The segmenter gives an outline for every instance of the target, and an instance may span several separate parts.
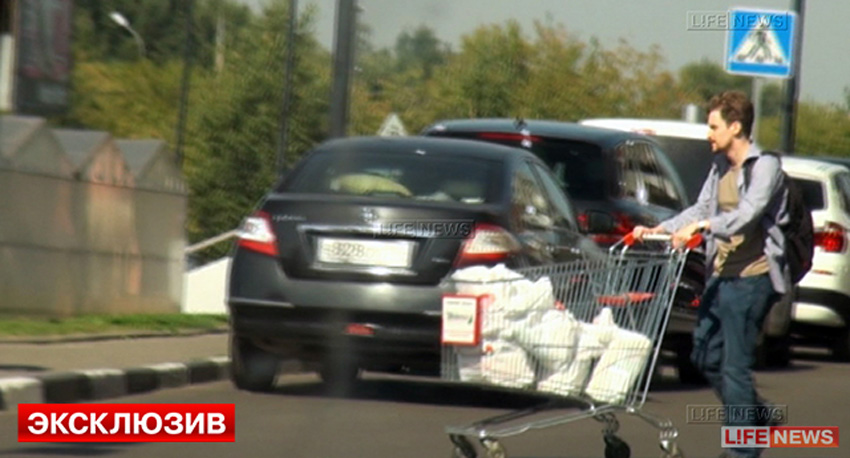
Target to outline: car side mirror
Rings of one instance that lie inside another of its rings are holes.
[[[608,233],[612,232],[615,226],[614,218],[608,213],[599,211],[589,210],[585,212],[587,228],[587,232],[592,233]]]

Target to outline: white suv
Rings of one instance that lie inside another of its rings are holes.
[[[850,170],[844,166],[809,158],[783,157],[783,170],[797,183],[811,212],[815,230],[815,247],[812,270],[799,282],[792,313],[792,332],[804,338],[825,341],[838,359],[850,360],[850,335],[847,330],[850,319],[850,257],[848,253],[848,231],[850,227]]]

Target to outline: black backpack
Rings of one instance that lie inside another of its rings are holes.
[[[789,219],[787,223],[780,226],[785,238],[786,261],[789,268],[792,284],[797,284],[811,268],[814,251],[814,227],[810,210],[806,205],[801,191],[794,181],[789,178],[783,170],[782,175],[788,190],[787,210],[789,214]],[[754,160],[745,164],[745,186],[749,185],[751,170]],[[765,151],[761,154],[771,154],[779,157],[780,153]]]

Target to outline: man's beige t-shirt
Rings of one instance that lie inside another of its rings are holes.
[[[769,268],[764,251],[764,232],[760,225],[754,225],[749,233],[734,235],[729,240],[717,239],[717,254],[715,259],[714,268],[715,275],[723,277],[746,277],[764,274],[768,272]],[[723,212],[731,211],[737,208],[739,201],[739,197],[737,185],[738,176],[741,172],[741,166],[729,168],[721,178],[718,184],[718,209]]]

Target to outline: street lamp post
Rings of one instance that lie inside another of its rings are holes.
[[[146,53],[145,45],[143,40],[139,34],[131,27],[128,20],[120,13],[116,11],[114,11],[109,14],[110,19],[118,25],[127,30],[134,38],[137,44],[139,51],[140,56],[145,57]]]

